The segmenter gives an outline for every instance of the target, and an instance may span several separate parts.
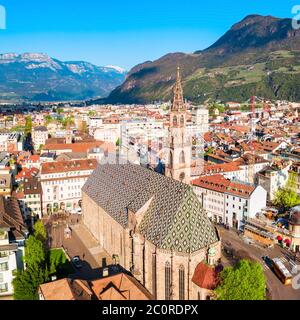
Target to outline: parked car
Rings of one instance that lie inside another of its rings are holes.
[[[77,256],[73,257],[71,261],[72,261],[72,263],[75,267],[79,269],[79,268],[83,268],[81,267],[83,266],[81,261],[79,257],[80,256]]]

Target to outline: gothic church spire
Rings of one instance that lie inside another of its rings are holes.
[[[171,110],[171,112],[178,111],[185,111],[185,105],[183,97],[183,90],[181,82],[180,66],[177,69],[177,74],[176,83],[174,87],[174,95],[173,104]]]

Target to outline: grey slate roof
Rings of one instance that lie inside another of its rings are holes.
[[[126,228],[128,224],[128,216],[127,209],[135,213],[141,208],[153,197],[152,201],[139,226],[139,231],[144,235],[146,239],[153,243],[160,248],[173,250],[184,253],[190,253],[209,246],[219,240],[217,232],[205,213],[191,187],[187,185],[144,168],[138,165],[130,164],[106,164],[99,165],[83,187],[83,191],[121,225]]]

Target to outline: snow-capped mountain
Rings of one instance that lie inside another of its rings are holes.
[[[109,66],[105,66],[104,68],[116,70],[118,72],[124,74],[127,72],[126,70],[120,67],[111,65],[107,65]]]
[[[52,58],[45,54],[41,53],[25,53],[23,54],[9,53],[0,54],[0,100],[15,99],[24,99],[37,101],[46,100],[79,100],[97,97],[105,97],[125,80],[126,71],[119,67],[112,66],[104,67],[100,67],[84,61],[69,61],[65,62]]]

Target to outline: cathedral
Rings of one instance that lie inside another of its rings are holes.
[[[87,181],[82,190],[83,198],[82,208],[83,216],[83,222],[98,242],[109,255],[116,257],[120,265],[130,272],[157,300],[184,300],[207,299],[207,289],[199,286],[199,282],[192,281],[197,277],[196,273],[200,265],[216,265],[221,255],[220,239],[217,230],[208,218],[190,184],[190,160],[191,156],[190,143],[185,131],[186,123],[186,112],[180,78],[180,70],[178,69],[176,82],[174,90],[174,99],[170,115],[169,140],[169,160],[165,176],[138,165],[132,164],[111,164],[99,165]]]

